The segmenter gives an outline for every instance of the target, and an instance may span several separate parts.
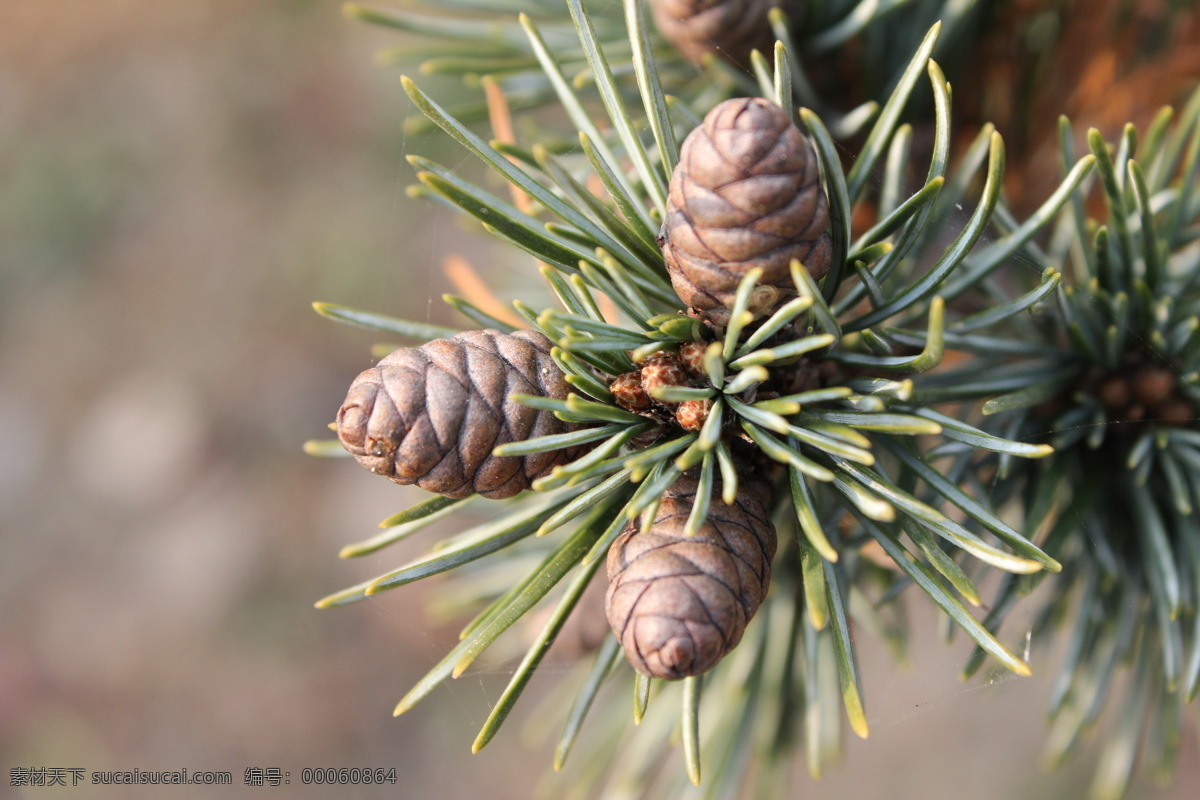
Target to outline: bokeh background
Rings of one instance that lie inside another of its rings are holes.
[[[520,736],[521,724],[567,661],[553,654],[505,731],[480,755],[470,756],[469,745],[507,679],[510,662],[483,663],[396,721],[391,706],[448,648],[457,628],[425,612],[432,585],[418,584],[348,608],[317,612],[313,600],[397,565],[408,551],[339,562],[339,546],[368,536],[379,519],[413,502],[409,491],[365,476],[352,462],[307,458],[301,442],[323,435],[350,379],[368,364],[372,335],[317,318],[309,303],[318,299],[449,323],[438,297],[450,287],[437,268],[444,254],[465,244],[450,213],[404,196],[412,175],[403,155],[442,148],[436,137],[403,132],[412,110],[393,72],[377,68],[371,55],[392,36],[343,20],[337,3],[324,0],[0,0],[0,768],[0,797],[531,797],[550,763],[552,744]],[[957,682],[966,644],[944,647],[934,634],[934,613],[915,602],[912,664],[901,671],[871,641],[862,642],[872,738],[848,743],[844,766],[814,783],[797,763],[797,796],[812,798],[1068,798],[1081,796],[1095,761],[1090,750],[1055,774],[1038,770],[1053,653],[1034,653],[1035,679]],[[7,785],[11,767],[231,770],[234,787],[14,789]],[[395,767],[398,785],[334,791],[298,786],[301,768]],[[1137,781],[1132,797],[1193,799],[1200,794],[1200,749],[1192,726],[1172,786]],[[292,784],[278,789],[241,786],[247,766],[289,770]],[[494,264],[504,285],[520,283],[513,260],[472,244],[475,264]]]

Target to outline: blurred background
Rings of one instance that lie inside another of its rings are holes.
[[[345,20],[329,0],[57,0],[4,0],[0,7],[0,594],[0,796],[195,797],[333,796],[328,788],[298,786],[303,767],[396,768],[399,784],[339,792],[354,797],[532,797],[551,761],[552,743],[527,741],[519,725],[567,662],[553,654],[518,707],[517,718],[481,755],[469,755],[470,742],[505,684],[511,663],[480,665],[397,720],[389,714],[396,701],[448,648],[458,628],[424,611],[435,582],[416,584],[348,608],[317,612],[313,600],[402,563],[409,551],[339,562],[337,549],[370,534],[380,519],[414,502],[414,493],[365,475],[350,461],[313,459],[300,452],[303,440],[323,436],[351,378],[369,365],[373,335],[321,320],[309,306],[318,299],[446,324],[440,258],[463,241],[450,213],[404,196],[413,174],[403,155],[442,147],[439,137],[403,133],[411,108],[394,73],[376,68],[371,54],[395,37]],[[901,672],[871,641],[862,642],[872,738],[848,743],[844,766],[814,783],[798,762],[796,795],[808,798],[1055,798],[1080,796],[1089,779],[1094,751],[1051,775],[1037,769],[1054,653],[1032,653],[1037,679],[957,682],[967,646],[942,647],[929,608],[911,605],[917,636],[909,669]],[[233,787],[83,787],[71,790],[9,788],[9,770],[16,767],[230,770]],[[1172,786],[1135,783],[1133,798],[1195,798],[1200,784],[1200,750],[1192,727]],[[292,774],[289,788],[243,787],[246,767],[280,768]],[[899,768],[910,780],[880,782]],[[505,255],[504,271],[528,267]]]

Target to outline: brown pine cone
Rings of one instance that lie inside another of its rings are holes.
[[[768,58],[775,38],[768,19],[768,12],[775,7],[783,8],[796,23],[803,10],[803,4],[794,0],[650,0],[656,26],[666,39],[678,48],[685,58],[694,63],[700,63],[706,54],[715,53],[735,64],[748,65],[751,50],[758,48]]]
[[[769,313],[795,294],[790,271],[791,260],[799,259],[815,280],[827,274],[832,254],[827,198],[820,184],[816,157],[807,141],[779,107],[762,98],[734,98],[718,104],[683,142],[679,163],[671,178],[666,218],[661,237],[664,256],[675,291],[684,302],[717,325],[727,324],[737,285],[749,270],[762,267],[764,273],[750,303],[756,315]]]
[[[733,507],[714,499],[707,518],[694,537],[685,536],[683,531],[694,499],[698,481],[686,475],[665,492],[652,527],[640,534],[637,520],[630,523],[610,549],[606,565],[610,582],[606,598],[607,618],[631,665],[642,675],[672,680],[707,672],[738,644],[747,625],[767,594],[777,538],[758,487],[752,484],[742,487]]]
[[[475,493],[494,499],[511,497],[530,487],[532,481],[578,456],[581,447],[519,457],[493,457],[492,450],[501,444],[574,430],[548,411],[530,408],[510,400],[509,395],[517,393],[564,399],[571,388],[549,354],[553,343],[540,333],[526,330],[507,335],[496,330],[470,331],[393,352],[355,379],[337,415],[338,438],[363,466],[401,485],[415,484],[428,491],[459,499]]]

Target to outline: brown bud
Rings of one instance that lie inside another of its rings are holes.
[[[641,369],[641,378],[642,386],[651,398],[655,398],[656,391],[669,386],[687,386],[689,379],[688,375],[681,360],[673,353],[655,353],[646,360]]]
[[[690,400],[680,403],[676,411],[676,420],[684,430],[695,432],[701,430],[708,417],[712,404],[711,398],[702,400]]]
[[[551,342],[541,333],[526,330],[510,334],[487,330],[464,332],[449,338],[395,351],[356,377],[337,416],[338,435],[344,447],[365,467],[402,485],[416,484],[427,491],[458,498],[477,493],[490,498],[508,498],[528,488],[533,480],[577,456],[579,448],[513,457],[494,457],[491,451],[500,444],[573,430],[549,411],[530,408],[508,399],[514,392],[563,399],[571,388],[550,356]]]
[[[1146,365],[1137,370],[1132,379],[1133,394],[1139,402],[1148,406],[1154,406],[1168,399],[1174,390],[1176,383],[1175,373],[1167,367],[1158,365]]]
[[[644,412],[650,409],[653,402],[643,387],[640,371],[633,371],[618,376],[614,379],[609,388],[617,404],[626,410],[636,413]]]
[[[694,378],[707,378],[707,371],[705,367],[705,356],[708,345],[703,342],[691,341],[683,344],[680,348],[679,357],[689,375]]]
[[[1096,390],[1097,397],[1108,410],[1118,412],[1124,410],[1129,404],[1132,398],[1129,382],[1126,378],[1119,376],[1111,376],[1103,381]]]
[[[764,270],[750,306],[757,315],[768,313],[795,294],[789,264],[797,258],[816,280],[827,273],[832,253],[827,200],[819,181],[818,164],[809,144],[780,108],[763,98],[737,98],[722,102],[705,117],[703,124],[688,135],[681,148],[680,161],[671,178],[666,218],[661,238],[664,256],[675,291],[684,302],[717,325],[726,324],[739,281],[753,268]]]
[[[1154,418],[1161,423],[1171,425],[1184,425],[1196,420],[1196,410],[1191,403],[1183,399],[1172,399],[1154,408]]]
[[[690,61],[699,64],[706,54],[714,53],[734,63],[747,65],[751,50],[756,48],[767,55],[775,38],[768,21],[768,13],[772,8],[781,7],[796,21],[796,16],[803,12],[803,4],[794,0],[650,0],[655,22],[661,33]]]
[[[683,530],[692,508],[697,486],[695,478],[683,477],[664,493],[652,527],[640,534],[637,520],[630,523],[610,549],[607,562],[609,581],[606,602],[608,620],[631,665],[642,675],[672,680],[706,672],[739,643],[746,626],[766,596],[777,539],[759,490],[753,485],[743,486],[733,507],[713,499],[707,518],[695,536],[685,536]]]

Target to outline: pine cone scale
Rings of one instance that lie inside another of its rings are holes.
[[[479,485],[480,490],[485,492],[492,488],[481,469],[485,463],[491,460],[491,451],[501,442],[503,430],[502,419],[477,393],[473,393],[468,404],[467,413],[462,416],[458,441],[460,445],[453,450],[461,457],[463,473],[475,476],[474,483]]]
[[[731,120],[717,120],[716,125],[729,127],[716,127],[711,136],[712,152],[720,157],[723,168],[733,171],[734,178],[729,183],[796,169],[801,165],[793,154],[787,153],[786,143],[782,141],[787,129],[779,127],[776,119],[765,119],[765,124],[772,127],[753,127],[754,122],[764,122],[761,115],[749,116],[745,107]],[[738,127],[740,122],[746,128]]]
[[[749,221],[743,224],[755,224],[762,218],[786,209],[795,202],[796,194],[810,187],[804,183],[804,176],[795,174],[760,175],[736,180],[721,186],[713,187],[712,191],[734,208],[746,216]],[[720,226],[716,221],[707,220],[709,225]]]
[[[715,609],[720,616],[729,616],[735,606],[741,609],[743,618],[748,621],[753,612],[747,607],[742,588],[742,582],[736,566],[725,552],[712,552],[718,549],[711,545],[705,546],[696,547],[696,552],[688,554],[685,547],[678,547],[673,555],[679,567],[670,577],[681,580],[693,593],[697,592],[697,588],[688,582],[688,578],[700,578],[714,588],[722,589],[728,593],[730,603],[698,604],[711,620]],[[723,571],[706,572],[705,567],[714,559],[726,562],[723,566],[733,566],[729,574],[738,576],[737,586],[732,585]],[[708,591],[707,587],[702,586],[696,596],[698,600],[703,599],[703,593]]]
[[[702,572],[694,576],[681,576],[679,580],[692,596],[694,602],[693,607],[702,610],[709,625],[720,633],[724,646],[731,649],[736,643],[733,632],[742,628],[747,624],[751,615],[741,602],[739,593],[729,586],[720,581],[714,582],[710,587],[706,582],[697,587],[688,580],[689,577],[706,578]],[[724,589],[728,596],[725,603],[707,603],[705,595],[718,587]],[[718,609],[714,617],[714,609]]]
[[[427,406],[426,413],[438,452],[444,453],[448,456],[455,454],[454,444],[459,441],[464,419],[470,412],[469,388],[451,372],[446,369],[430,370],[426,382],[427,396],[441,398],[441,401]],[[444,463],[444,458],[439,464]]]
[[[395,390],[411,383],[423,392],[426,384],[428,361],[419,356],[405,360],[420,362],[415,370],[407,362],[392,374],[380,372],[378,383],[372,382],[375,393],[373,400],[377,404],[382,400],[382,413],[377,412],[378,405],[372,406],[369,415],[368,431],[371,454],[395,462],[395,468],[400,474],[416,476],[427,471],[437,464],[439,450],[435,433],[427,420],[420,419],[418,413],[406,402],[404,394],[397,394]],[[391,433],[398,425],[407,428],[415,427],[414,436],[401,445],[393,440]],[[341,424],[339,431],[346,426]],[[397,403],[397,397],[403,402]]]
[[[756,218],[754,212],[735,202],[723,192],[723,187],[708,187],[693,180],[686,173],[682,173],[676,190],[670,194],[672,206],[680,209],[688,223],[694,224],[693,216],[703,219],[710,227],[733,227],[751,224]],[[731,186],[742,181],[734,181],[727,185]]]
[[[738,228],[715,228],[692,226],[693,239],[713,258],[708,259],[726,267],[748,264],[774,272],[778,271],[779,253],[800,249],[811,250],[811,244],[796,245],[785,237],[773,232],[754,230],[748,227]]]

